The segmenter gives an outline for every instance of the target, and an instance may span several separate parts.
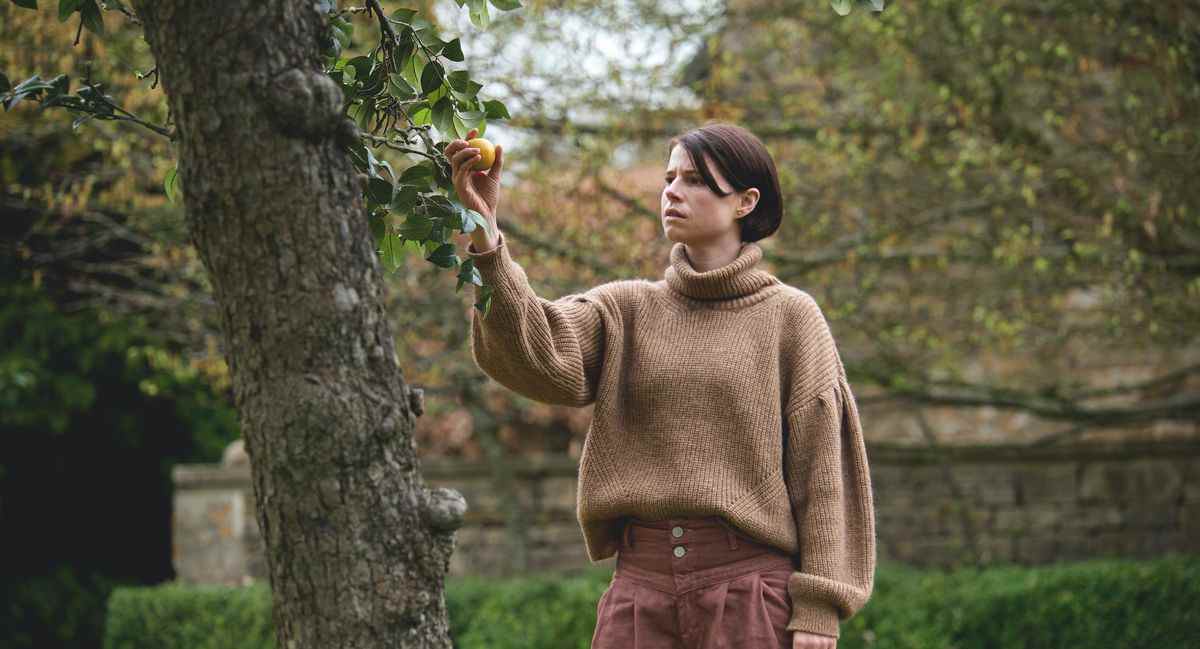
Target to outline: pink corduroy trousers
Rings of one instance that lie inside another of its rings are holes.
[[[597,604],[597,620],[590,649],[791,649],[793,632],[786,630],[791,608],[787,585],[794,563],[788,554],[745,535],[718,516],[647,521],[630,517],[624,527],[612,581]]]

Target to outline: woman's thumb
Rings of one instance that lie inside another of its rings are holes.
[[[495,145],[495,157],[493,163],[488,172],[490,177],[495,181],[499,182],[501,178],[501,173],[503,161],[503,149],[501,145]]]

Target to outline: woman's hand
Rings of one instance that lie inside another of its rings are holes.
[[[488,171],[477,171],[471,167],[480,156],[478,148],[469,147],[465,139],[455,139],[445,147],[444,153],[450,161],[452,169],[452,181],[462,205],[478,212],[486,218],[491,225],[495,227],[495,216],[499,200],[503,158],[502,146],[496,144],[494,162]],[[478,130],[472,129],[467,135],[467,139],[475,137]]]
[[[793,632],[793,649],[836,649],[837,638],[822,634],[811,633],[797,630]]]

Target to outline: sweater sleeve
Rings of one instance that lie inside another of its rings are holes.
[[[601,305],[595,292],[568,295],[552,301],[535,294],[522,267],[511,258],[504,233],[500,232],[498,246],[479,253],[471,243],[465,252],[473,260],[485,283],[494,288],[487,315],[480,314],[478,309],[472,308],[471,351],[476,364],[493,379],[525,397],[549,404],[583,406],[595,400],[604,347],[604,323]],[[482,289],[476,285],[475,291],[477,299]]]
[[[805,402],[792,407],[787,416],[785,475],[800,547],[799,568],[789,577],[788,588],[793,612],[786,628],[839,637],[839,623],[851,617],[864,606],[872,593],[876,560],[874,509],[867,456],[856,403],[839,360],[836,365],[836,379]]]

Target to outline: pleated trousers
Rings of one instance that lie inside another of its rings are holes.
[[[597,604],[597,621],[590,649],[791,649],[792,632],[785,629],[791,611],[787,580],[794,568],[792,558],[783,551],[749,537],[717,516],[646,521],[631,517],[625,522],[612,581]]]

